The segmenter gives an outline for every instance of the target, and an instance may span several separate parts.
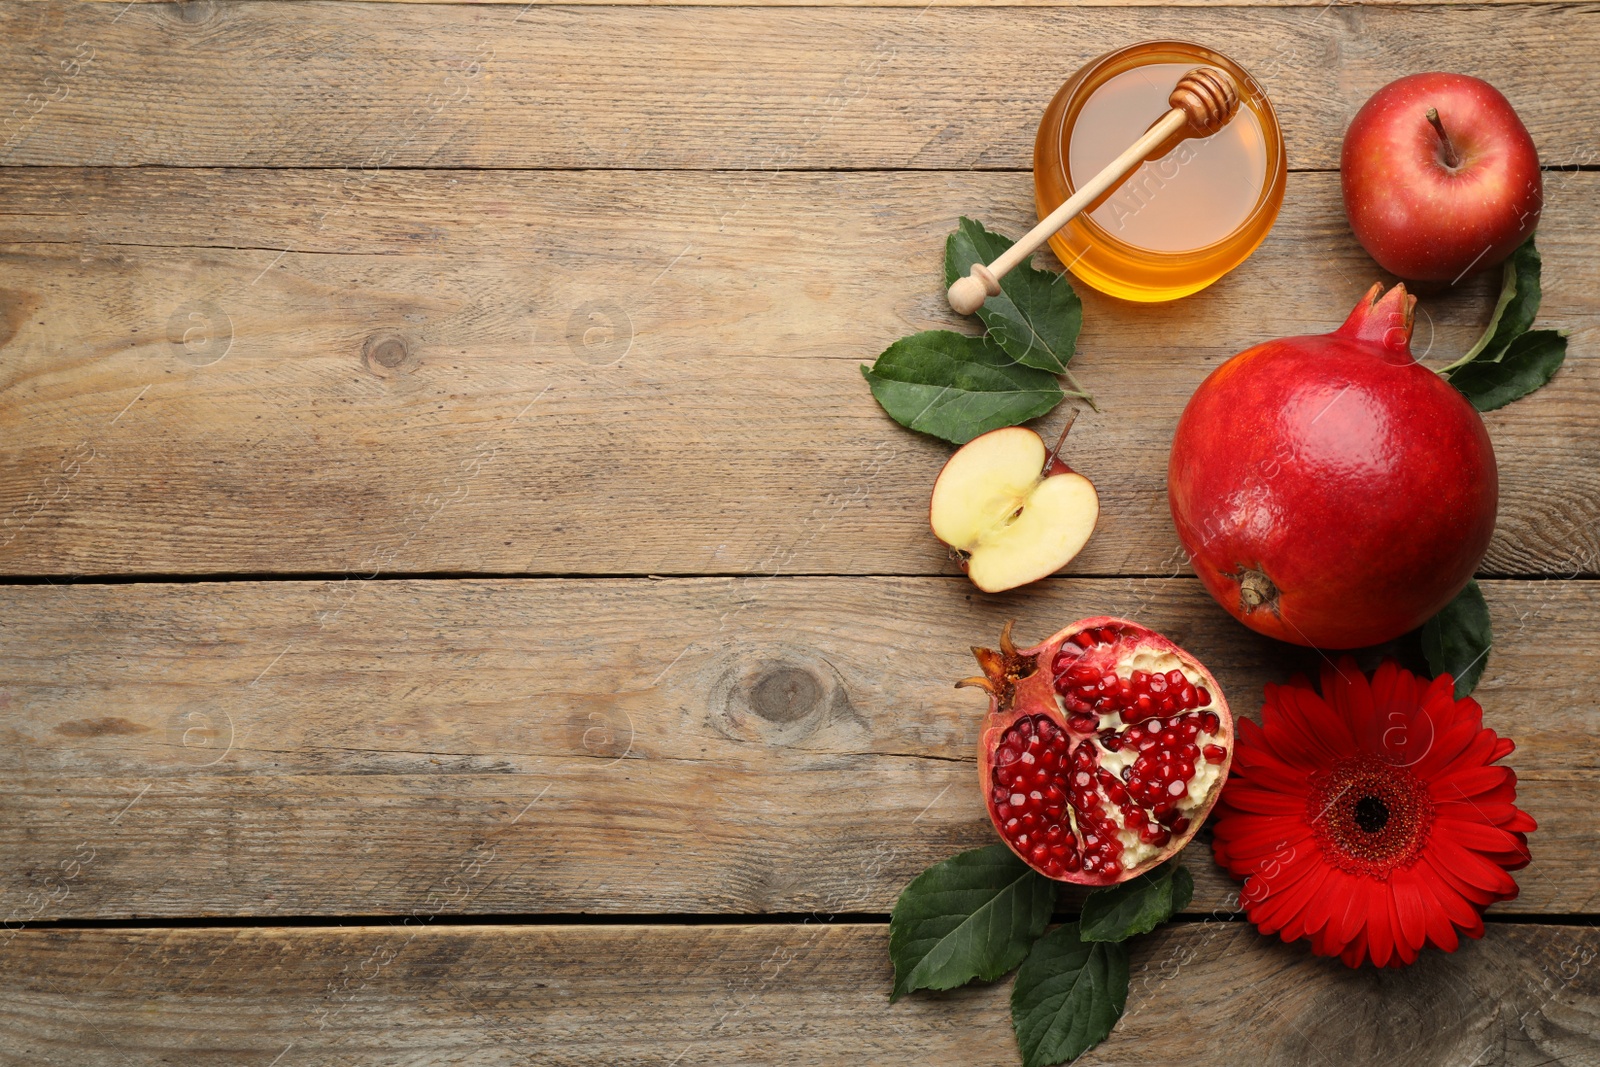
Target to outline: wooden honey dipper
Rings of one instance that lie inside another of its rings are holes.
[[[1238,111],[1239,99],[1237,84],[1227,72],[1211,67],[1199,67],[1188,72],[1178,81],[1168,100],[1171,109],[1132,145],[992,263],[974,263],[968,276],[956,280],[946,293],[951,307],[960,314],[973,314],[989,297],[1001,293],[1000,279],[1040,247],[1065,224],[1144,161],[1156,147],[1183,130],[1183,138],[1209,136],[1224,127]]]

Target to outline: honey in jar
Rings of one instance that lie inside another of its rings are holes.
[[[1168,301],[1203,289],[1248,257],[1270,230],[1281,205],[1286,177],[1284,145],[1271,104],[1250,75],[1225,55],[1184,42],[1161,41],[1131,46],[1093,60],[1061,88],[1047,109],[1036,140],[1034,172],[1037,210],[1042,219],[1105,167],[1169,110],[1168,95],[1183,75],[1197,66],[1215,66],[1232,75],[1242,99],[1236,117],[1214,135],[1170,142],[1049,239],[1054,252],[1077,277],[1109,295],[1137,301]]]

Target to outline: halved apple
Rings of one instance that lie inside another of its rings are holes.
[[[962,446],[945,465],[935,482],[930,507],[931,529],[939,539],[962,554],[962,564],[972,582],[984,592],[1000,592],[1046,577],[1068,564],[1089,540],[1098,519],[1098,495],[1092,483],[1056,458],[1050,459],[1041,437],[1027,428],[1009,427],[987,432]]]

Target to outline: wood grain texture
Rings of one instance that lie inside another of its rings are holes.
[[[1305,7],[1327,6],[1329,0],[1253,0],[1249,3],[1217,3],[1212,0],[1014,0],[560,0],[533,0],[533,6],[726,6],[749,7],[794,6],[829,7],[978,7],[1153,7],[1226,6]],[[1492,4],[1564,3],[1569,0],[1334,0],[1336,6],[1399,6],[1456,6]],[[530,6],[526,0],[342,0],[348,3],[467,4],[482,6],[512,6],[519,9]],[[169,4],[175,0],[80,0],[86,3],[117,4]],[[219,0],[177,0],[187,6],[202,8]],[[51,0],[21,0],[42,3]]]
[[[960,327],[939,286],[943,239],[963,212],[1017,234],[1031,221],[1029,177],[1011,174],[701,174],[64,170],[0,170],[0,564],[3,573],[474,572],[568,574],[823,573],[953,574],[956,568],[925,527],[927,493],[948,448],[897,426],[877,408],[856,367],[916,328]],[[1200,295],[1138,310],[1087,290],[1076,372],[1103,406],[1079,418],[1068,453],[1102,492],[1101,527],[1073,568],[1085,574],[1179,574],[1184,567],[1165,501],[1170,432],[1190,392],[1226,356],[1267,337],[1335,328],[1379,273],[1347,231],[1333,175],[1294,174],[1277,228],[1245,265]],[[1600,174],[1572,171],[1548,176],[1542,324],[1573,331],[1568,364],[1549,388],[1487,417],[1502,469],[1500,526],[1484,566],[1488,574],[1572,576],[1600,570],[1600,224]],[[1415,345],[1436,365],[1466,349],[1492,308],[1497,279],[1487,274],[1423,302]],[[1064,409],[1041,427],[1052,439]]]
[[[984,706],[979,694],[950,685],[973,671],[967,649],[1017,617],[1019,638],[1038,638],[1085,614],[1129,615],[1170,635],[1211,667],[1240,714],[1256,714],[1263,683],[1320,667],[1317,654],[1273,644],[1223,617],[1192,579],[1053,580],[1011,597],[982,597],[960,579],[746,579],[491,582],[487,580],[6,587],[0,595],[0,824],[0,917],[13,924],[45,919],[219,916],[607,913],[887,913],[903,885],[932,862],[994,840],[975,785],[975,748]],[[1591,582],[1487,582],[1497,641],[1479,692],[1489,724],[1516,739],[1521,802],[1540,823],[1519,899],[1497,913],[1592,913],[1600,852],[1591,815],[1600,805],[1592,695],[1600,685],[1600,622]],[[1235,889],[1201,848],[1191,851],[1200,913],[1224,906]]]
[[[1107,48],[1156,36],[1218,43],[1265,84],[1289,133],[1289,162],[1295,168],[1334,168],[1345,124],[1370,93],[1402,74],[1433,68],[1486,77],[1513,100],[1548,164],[1593,162],[1600,111],[1590,58],[1600,47],[1600,24],[1584,4],[1454,7],[1427,18],[1403,9],[1359,6],[1180,8],[731,8],[394,5],[378,17],[369,5],[328,3],[77,6],[9,2],[0,8],[0,68],[14,72],[0,87],[0,161],[16,164],[712,168],[754,172],[819,168],[1028,168],[1038,115],[1067,76]]]
[[[406,1067],[785,1063],[805,1067],[878,1063],[1010,1067],[1018,1062],[1007,1013],[1010,980],[888,1003],[887,930],[881,925],[779,925],[748,927],[436,927],[279,930],[97,930],[21,933],[5,949],[15,977],[0,993],[0,1064],[68,1067],[165,1062],[325,1067],[378,1062]],[[1600,933],[1591,927],[1497,925],[1450,956],[1431,951],[1406,972],[1354,971],[1262,937],[1239,923],[1187,923],[1136,940],[1131,955],[1131,989],[1124,1017],[1112,1036],[1078,1065],[1392,1064],[1401,1067],[1591,1065],[1600,1062]]]

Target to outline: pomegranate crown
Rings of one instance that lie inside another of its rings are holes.
[[[1009,620],[1004,624],[1000,637],[998,650],[974,646],[971,650],[985,674],[964,679],[955,683],[955,688],[978,687],[991,694],[998,709],[1009,707],[1018,682],[1034,673],[1038,665],[1036,659],[1019,653],[1011,637],[1014,620]]]
[[[1407,293],[1403,283],[1399,283],[1384,293],[1382,283],[1375,283],[1356,306],[1336,333],[1342,336],[1375,344],[1396,352],[1408,353],[1414,322],[1414,314],[1417,298]]]

